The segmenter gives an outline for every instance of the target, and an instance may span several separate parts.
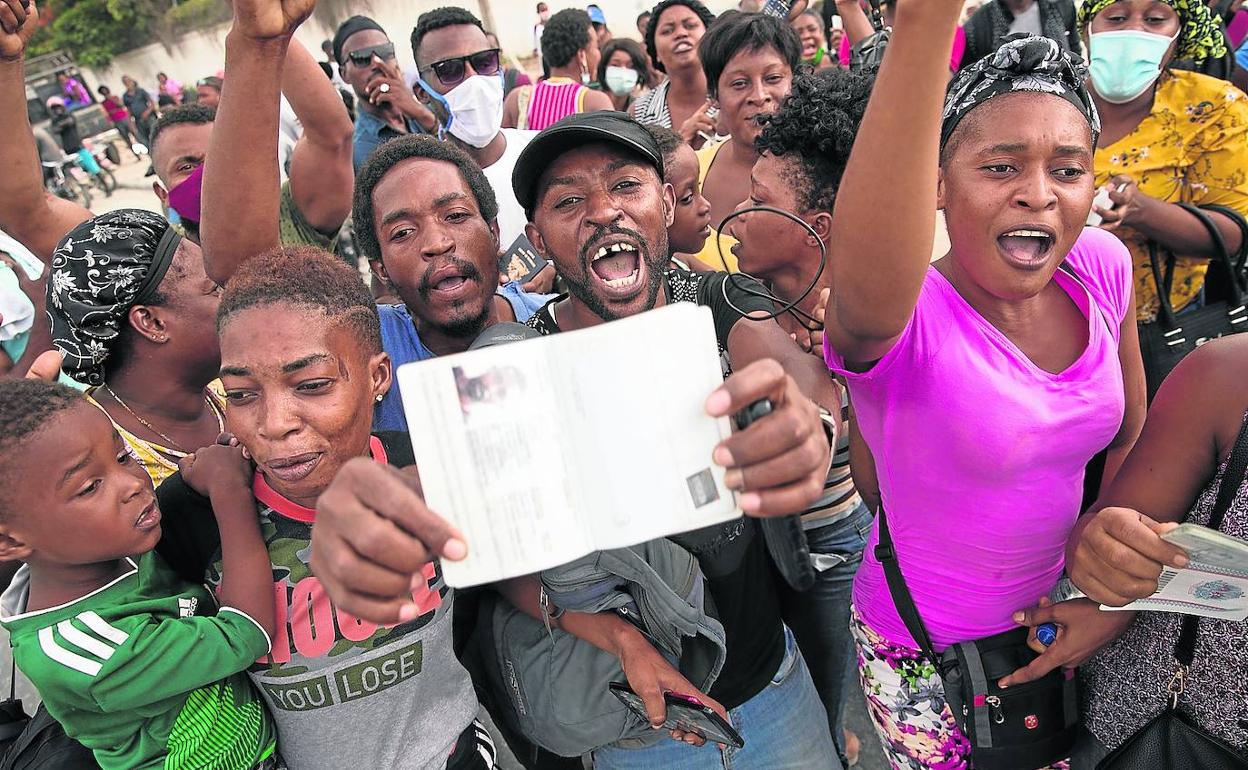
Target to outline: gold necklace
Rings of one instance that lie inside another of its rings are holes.
[[[124,410],[150,431],[164,440],[169,447],[185,454],[186,450],[171,438],[135,412],[114,392],[106,382],[103,386]],[[205,401],[217,417],[220,429],[224,431],[224,426],[218,413],[208,396],[205,396]]]

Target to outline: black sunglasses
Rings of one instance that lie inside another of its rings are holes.
[[[467,69],[466,64],[471,65],[473,72],[478,75],[490,76],[497,75],[500,69],[500,49],[496,48],[482,51],[466,56],[445,59],[433,63],[427,68],[434,72],[438,79],[444,86],[453,87],[463,82],[467,76]]]
[[[347,55],[350,61],[357,66],[364,67],[371,63],[374,56],[384,61],[387,61],[395,58],[395,47],[393,43],[389,43],[380,45],[362,48],[351,51]]]

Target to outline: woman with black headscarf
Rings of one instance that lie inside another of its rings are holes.
[[[870,712],[894,766],[957,768],[972,765],[971,743],[950,712],[940,677],[899,614],[879,556],[894,553],[935,655],[958,643],[975,642],[1018,631],[1016,615],[1050,592],[1062,575],[1066,540],[1080,513],[1085,465],[1109,445],[1106,478],[1112,478],[1138,434],[1144,417],[1144,385],[1135,328],[1130,260],[1121,242],[1084,225],[1094,196],[1093,153],[1100,125],[1084,83],[1086,71],[1079,60],[1045,37],[1018,37],[957,76],[941,109],[950,48],[963,0],[905,0],[898,5],[896,27],[838,193],[830,241],[830,295],[826,307],[825,356],[831,370],[846,378],[862,436],[875,457],[882,508],[854,584],[854,635]],[[1121,631],[1121,622],[1086,601],[1071,608],[1051,647],[1032,666],[1003,677],[1009,687],[1079,658]],[[951,246],[948,255],[928,265],[936,207],[945,212]],[[892,533],[893,548],[878,551],[883,521]],[[1039,765],[1061,757],[1028,756]]]
[[[224,428],[221,400],[206,387],[216,378],[220,359],[214,322],[221,289],[205,274],[200,248],[177,233],[164,218],[147,211],[126,209],[97,216],[73,228],[61,241],[51,256],[47,303],[54,345],[63,357],[63,372],[89,387],[87,396],[109,416],[130,450],[157,484],[177,470],[177,461],[194,450],[213,443]]]

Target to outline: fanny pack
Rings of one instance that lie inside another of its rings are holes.
[[[1004,689],[996,685],[999,679],[1030,663],[1039,656],[1027,646],[1028,628],[1020,628],[981,639],[950,645],[942,655],[936,653],[900,569],[883,507],[879,513],[879,539],[874,553],[883,568],[891,597],[906,628],[936,669],[944,686],[945,697],[956,724],[971,745],[973,766],[978,770],[1035,770],[1069,757],[1076,738],[1079,721],[1077,682],[1074,670],[1058,669],[1033,682]]]

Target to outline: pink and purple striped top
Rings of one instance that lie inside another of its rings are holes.
[[[533,88],[527,111],[527,130],[539,131],[570,115],[582,112],[585,95],[589,89],[582,84],[566,78],[553,78],[538,82]]]

